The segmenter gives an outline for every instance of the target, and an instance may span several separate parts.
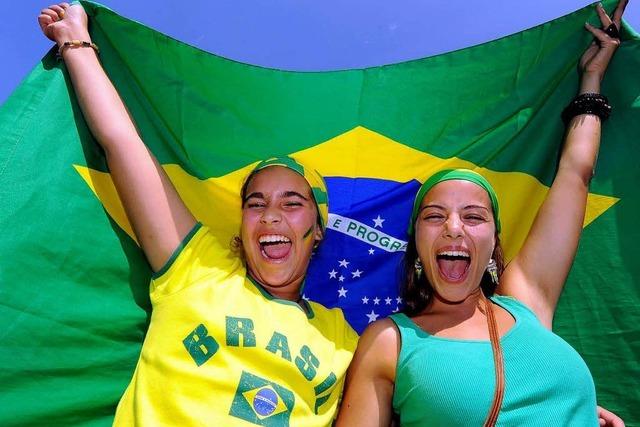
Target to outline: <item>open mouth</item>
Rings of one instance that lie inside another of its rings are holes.
[[[274,234],[264,235],[259,237],[259,243],[263,257],[269,260],[284,260],[290,252],[291,248],[291,240],[286,236]]]
[[[439,271],[441,277],[449,282],[462,282],[466,277],[469,269],[471,258],[468,252],[458,250],[456,251],[442,251],[437,254],[436,259]]]

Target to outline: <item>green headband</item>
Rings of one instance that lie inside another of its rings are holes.
[[[320,221],[323,231],[325,230],[328,219],[328,197],[326,184],[322,176],[314,169],[304,165],[290,157],[287,156],[283,157],[270,158],[262,161],[256,165],[251,174],[271,166],[280,166],[291,170],[302,176],[307,182],[311,189],[319,215]]]
[[[496,194],[490,183],[481,175],[471,170],[465,169],[448,169],[437,172],[423,183],[418,192],[414,201],[411,219],[408,229],[408,233],[411,237],[414,233],[414,226],[417,219],[422,201],[429,190],[439,183],[451,180],[461,180],[471,182],[483,188],[487,193],[490,199],[493,211],[497,232],[500,233],[501,227],[499,216],[499,207]]]

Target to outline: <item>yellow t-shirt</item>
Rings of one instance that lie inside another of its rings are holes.
[[[220,243],[207,227],[197,225],[168,264],[151,282],[151,300],[153,307],[150,325],[134,375],[117,408],[114,425],[181,426],[329,426],[336,414],[347,368],[351,360],[358,338],[339,309],[329,309],[309,301],[309,315],[293,302],[273,298],[249,278],[240,259]]]

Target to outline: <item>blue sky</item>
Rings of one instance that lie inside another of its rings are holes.
[[[161,0],[152,2],[128,0],[104,0],[103,3],[121,14],[210,52],[247,63],[293,70],[325,70],[363,67],[386,64],[428,56],[484,42],[531,27],[563,15],[588,4],[587,0],[533,0],[517,2],[504,0],[397,0],[390,2],[363,0],[273,0],[269,1],[193,0],[183,4]],[[36,22],[38,11],[48,3],[31,0],[22,0],[11,4],[0,30],[0,41],[7,63],[0,72],[0,104],[4,101],[52,45],[40,32]],[[640,1],[632,0],[625,17],[634,28],[640,29]]]

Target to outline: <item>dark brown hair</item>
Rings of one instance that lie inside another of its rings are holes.
[[[433,297],[434,289],[423,271],[419,278],[416,273],[415,263],[418,258],[418,254],[415,241],[415,236],[411,236],[409,240],[403,262],[403,272],[402,283],[400,289],[400,294],[404,302],[404,307],[401,311],[410,316],[414,316],[418,314],[428,306]],[[500,277],[504,270],[504,257],[498,233],[495,234],[496,244],[491,257],[496,261],[498,277]],[[492,280],[489,273],[485,271],[481,280],[480,284],[482,291],[488,297],[494,294],[496,285]]]

